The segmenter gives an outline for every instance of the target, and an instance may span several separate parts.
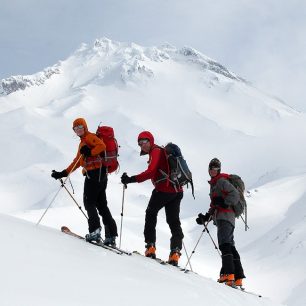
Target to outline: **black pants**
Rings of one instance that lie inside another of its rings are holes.
[[[107,177],[106,170],[103,166],[103,168],[94,170],[88,171],[85,179],[84,186],[84,192],[83,197],[84,205],[88,215],[88,219],[89,233],[94,231],[101,226],[100,221],[99,215],[101,215],[103,223],[105,227],[105,238],[111,237],[118,236],[117,231],[117,227],[115,222],[108,207],[107,202],[106,194],[107,182]]]
[[[171,231],[172,235],[170,241],[170,250],[177,248],[181,250],[182,248],[182,240],[184,236],[182,230],[179,216],[180,210],[180,203],[183,197],[183,192],[175,193],[171,193],[159,192],[154,189],[151,196],[146,212],[145,220],[144,235],[146,243],[156,243],[156,231],[157,217],[159,210],[165,207],[166,219]]]
[[[235,279],[245,278],[244,272],[242,266],[240,259],[240,256],[238,252],[235,247],[234,236],[234,226],[230,222],[223,220],[217,220],[217,234],[218,238],[219,248],[222,254],[222,266],[220,274],[235,274]]]

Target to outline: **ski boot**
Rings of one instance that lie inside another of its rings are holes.
[[[109,246],[113,248],[117,247],[116,246],[116,237],[109,237],[105,238],[105,239],[103,243],[104,245]]]
[[[223,283],[227,281],[227,274],[221,274],[218,280],[217,281],[217,282],[222,283]]]
[[[178,266],[178,262],[181,255],[180,250],[178,248],[174,248],[176,249],[171,250],[168,261],[168,263],[174,266]]]
[[[243,279],[241,278],[237,279],[235,279],[234,285],[241,290],[244,290],[243,284],[242,283]]]
[[[225,275],[226,279],[225,284],[228,286],[235,288],[238,288],[235,285],[235,275],[233,274],[227,274]]]
[[[85,235],[85,240],[88,242],[92,242],[94,241],[98,243],[101,241],[101,227],[98,228],[94,231],[90,233]]]
[[[145,252],[145,256],[148,257],[155,259],[156,259],[156,252],[155,254],[156,250],[155,245],[154,243],[147,243]]]

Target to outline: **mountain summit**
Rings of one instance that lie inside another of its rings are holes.
[[[219,113],[227,114],[230,109],[234,109],[234,118],[223,120],[222,125],[249,135],[255,135],[258,131],[257,124],[259,119],[265,125],[270,125],[271,120],[277,120],[281,117],[297,114],[297,112],[279,100],[261,92],[217,62],[190,47],[178,49],[168,44],[158,47],[143,47],[133,43],[126,43],[116,42],[106,38],[98,39],[91,45],[84,44],[67,59],[34,75],[28,76],[13,76],[1,81],[0,92],[3,96],[29,89],[27,95],[42,93],[43,100],[37,100],[38,105],[45,105],[46,101],[62,98],[66,95],[71,96],[72,92],[74,97],[79,93],[79,98],[84,98],[84,95],[93,97],[98,92],[108,92],[111,88],[126,95],[133,93],[139,96],[143,94],[149,100],[159,100],[161,91],[166,104],[174,102],[182,108],[190,107],[196,109],[197,114],[205,117],[209,120],[216,121]],[[219,104],[217,113],[214,104]]]
[[[148,66],[152,63],[172,61],[183,64],[190,64],[197,67],[201,70],[213,72],[217,75],[221,75],[231,79],[243,81],[244,80],[229,71],[223,66],[217,62],[209,58],[192,48],[186,47],[178,49],[168,44],[158,47],[142,47],[133,43],[129,44],[112,41],[106,38],[96,39],[93,46],[89,46],[84,44],[72,55],[68,61],[80,62],[80,70],[90,68],[94,64],[96,67],[94,79],[105,79],[111,74],[117,75],[123,83],[138,79],[154,77],[154,73]],[[54,66],[47,68],[43,71],[30,76],[13,76],[1,81],[0,93],[7,95],[18,90],[23,90],[28,87],[43,84],[55,74],[65,73],[65,62],[60,62]],[[90,79],[85,80],[90,82]]]

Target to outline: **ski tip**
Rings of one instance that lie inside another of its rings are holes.
[[[66,226],[62,226],[61,229],[62,232],[70,232],[69,228]]]

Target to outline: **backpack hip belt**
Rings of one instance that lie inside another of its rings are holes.
[[[101,168],[103,166],[103,162],[102,158],[98,155],[99,156],[94,156],[86,157],[84,160],[84,168]]]

